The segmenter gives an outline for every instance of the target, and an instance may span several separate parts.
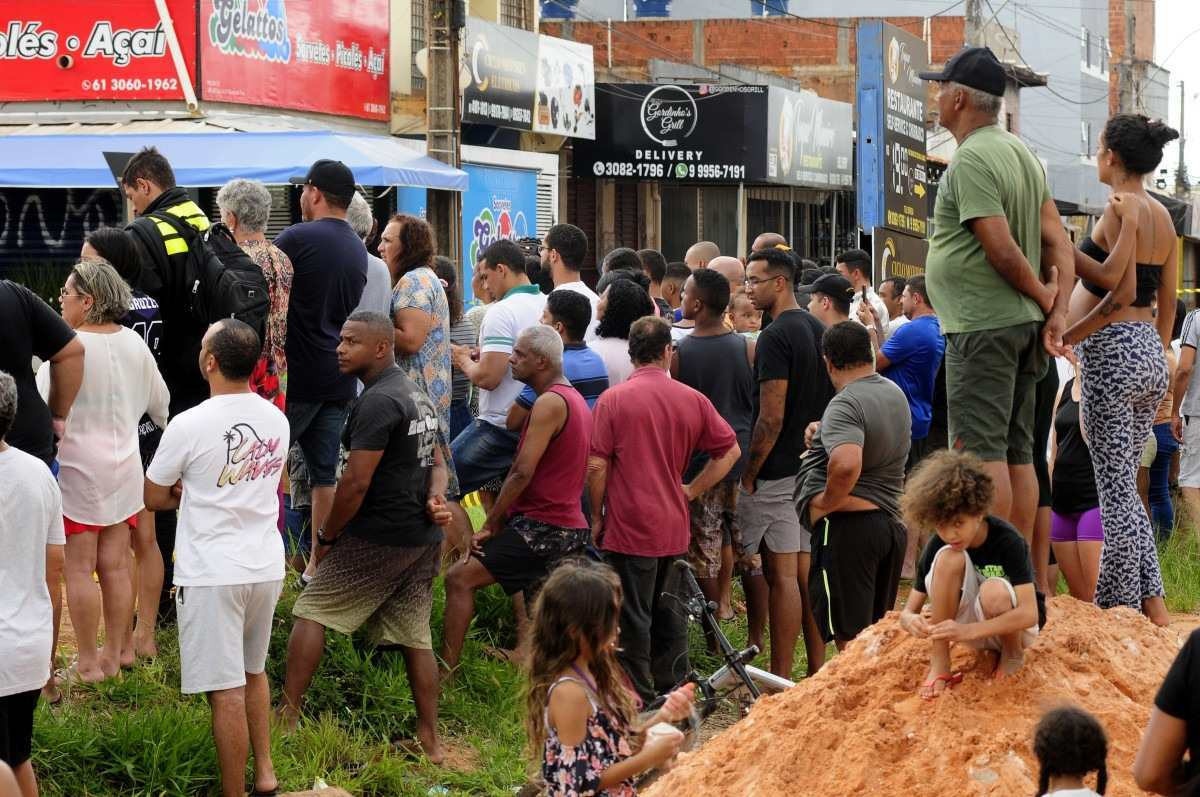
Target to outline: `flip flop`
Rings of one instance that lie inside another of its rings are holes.
[[[520,666],[520,662],[516,657],[516,652],[502,648],[489,646],[485,648],[485,654],[492,658],[507,664],[515,666]]]
[[[922,699],[926,701],[931,701],[935,699],[963,681],[963,673],[959,672],[949,674],[941,674],[929,679],[922,684],[921,689],[930,689],[930,695],[921,695]],[[941,693],[932,691],[938,682],[944,683],[944,688]]]
[[[279,788],[278,785],[274,788],[269,790],[260,790],[253,787],[248,790],[249,794],[249,797],[276,797],[279,793]]]
[[[402,737],[392,740],[391,745],[393,751],[404,757],[416,760],[420,760],[426,758],[424,750],[417,739],[406,737]]]

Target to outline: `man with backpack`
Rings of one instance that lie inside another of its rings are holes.
[[[289,257],[294,269],[288,316],[286,351],[289,373],[286,410],[293,440],[298,442],[312,485],[312,509],[313,551],[317,548],[315,533],[323,526],[333,502],[340,440],[351,402],[358,395],[355,377],[340,373],[337,352],[342,326],[360,301],[367,279],[367,250],[347,221],[347,211],[356,189],[352,171],[340,161],[322,159],[314,163],[307,174],[290,181],[303,186],[300,200],[303,222],[283,230],[274,242]],[[301,580],[306,584],[316,571],[311,560]]]
[[[224,224],[213,225],[183,187],[177,186],[170,162],[153,146],[138,151],[125,165],[120,183],[136,217],[126,228],[141,249],[141,270],[130,281],[130,286],[151,296],[158,304],[161,318],[160,369],[170,392],[170,414],[171,418],[205,401],[210,392],[197,367],[203,336],[211,323],[231,316],[249,324],[262,338],[269,302],[266,279],[259,267],[242,251]],[[173,511],[156,513],[155,533],[165,567],[159,614],[165,618],[175,610],[169,596],[173,575],[173,556],[177,517]]]

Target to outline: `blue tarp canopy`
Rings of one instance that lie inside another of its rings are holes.
[[[351,170],[360,186],[410,186],[459,191],[468,189],[468,174],[417,152],[391,136],[314,131],[257,132],[207,131],[182,133],[148,133],[9,135],[0,137],[0,187],[83,188],[114,188],[114,178],[102,153],[109,152],[133,153],[145,146],[155,146],[171,161],[178,185],[189,187],[218,187],[235,178],[251,178],[270,184],[285,184],[290,177],[304,175],[315,160],[327,158],[343,161]]]

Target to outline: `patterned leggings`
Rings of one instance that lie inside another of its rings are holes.
[[[1164,594],[1153,530],[1137,491],[1136,476],[1145,442],[1151,433],[1156,410],[1168,386],[1169,376],[1161,342],[1154,325],[1142,322],[1120,322],[1105,327],[1089,336],[1077,348],[1082,362],[1082,391],[1081,416],[1088,435],[1102,512],[1104,538],[1095,601],[1102,609],[1125,605],[1140,610],[1144,599]]]

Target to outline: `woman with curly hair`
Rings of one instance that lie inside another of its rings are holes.
[[[635,370],[628,351],[628,339],[630,327],[639,318],[655,314],[655,307],[647,290],[637,283],[629,272],[610,272],[623,275],[615,278],[603,289],[597,307],[599,322],[596,330],[597,338],[588,344],[604,361],[608,374],[609,386],[613,387],[627,380]]]
[[[1143,611],[1154,623],[1165,626],[1169,622],[1153,527],[1137,491],[1136,474],[1145,442],[1151,437],[1156,412],[1170,382],[1164,350],[1170,343],[1174,317],[1178,267],[1175,228],[1168,210],[1145,191],[1144,180],[1161,162],[1163,146],[1179,135],[1164,123],[1138,115],[1120,114],[1107,121],[1096,155],[1098,178],[1113,189],[1107,209],[1075,255],[1076,270],[1081,279],[1071,295],[1065,344],[1076,344],[1082,390],[1081,419],[1088,432],[1100,501],[1104,538],[1094,602],[1101,607],[1127,606]],[[1160,312],[1156,317],[1152,304],[1156,298]]]
[[[426,222],[415,216],[396,213],[386,225],[380,239],[379,252],[391,272],[394,281],[391,312],[395,328],[395,347],[398,364],[415,383],[426,391],[438,412],[444,456],[449,464],[450,414],[452,391],[450,333],[450,310],[445,288],[433,269],[435,252],[432,230]],[[452,486],[457,486],[451,469]]]
[[[914,470],[907,481],[902,508],[910,527],[922,532],[934,532],[919,559],[914,585],[900,618],[901,627],[914,636],[932,641],[929,671],[917,693],[928,701],[962,681],[962,673],[951,672],[950,643],[959,642],[977,649],[999,652],[995,678],[1003,678],[1016,672],[1023,662],[1023,654],[1045,622],[1044,597],[1035,590],[1029,547],[1019,532],[1005,520],[986,514],[996,487],[977,456],[946,450],[931,455]]]

